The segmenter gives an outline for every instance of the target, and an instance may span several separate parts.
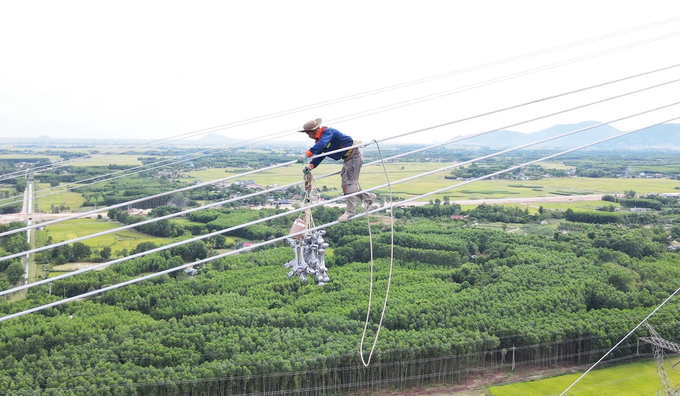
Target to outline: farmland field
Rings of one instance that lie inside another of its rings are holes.
[[[71,191],[61,191],[64,187],[59,187],[52,190],[46,190],[50,188],[50,183],[38,183],[35,195],[36,213],[39,210],[47,213],[51,212],[52,205],[59,206],[63,205],[70,208],[70,211],[76,211],[81,208],[84,201],[83,197],[80,193],[76,193]]]
[[[90,263],[81,262],[77,263],[70,263],[58,265],[52,267],[52,272],[56,271],[61,273],[73,271],[91,267],[100,264],[98,263]]]
[[[200,225],[198,226],[204,225],[204,223],[196,222],[190,220],[190,219],[183,217],[179,217],[177,218],[173,218],[169,220],[172,222],[178,224],[187,226],[188,225]]]
[[[87,160],[82,160],[78,159],[74,161],[74,166],[97,166],[120,165],[143,165],[138,159],[140,157],[151,157],[146,155],[135,155],[105,154],[98,154]],[[164,157],[152,156],[161,159]]]
[[[639,194],[675,192],[674,187],[680,186],[680,181],[665,179],[585,178],[571,177],[569,178],[550,178],[519,182],[515,180],[486,180],[460,186],[445,192],[428,197],[427,200],[446,197],[452,200],[464,200],[490,198],[510,198],[621,193],[632,189]],[[301,173],[298,165],[276,169],[238,178],[238,173],[229,173],[222,169],[212,169],[187,173],[192,177],[204,181],[233,176],[237,176],[232,180],[251,179],[258,183],[266,186],[275,184],[282,185],[301,180]],[[463,181],[444,179],[450,172],[445,171],[399,184],[393,184],[393,195],[408,198],[446,187],[462,183]],[[391,183],[425,172],[451,165],[442,163],[391,163],[386,165]],[[363,188],[369,188],[387,183],[381,164],[363,167],[360,180]],[[340,164],[324,163],[315,172],[317,177],[340,171]],[[338,174],[315,182],[318,187],[325,185],[331,187],[340,185]],[[388,188],[383,188],[379,191],[387,194]]]
[[[595,210],[599,207],[605,206],[612,205],[616,207],[620,207],[620,204],[617,203],[598,200],[599,201],[587,201],[575,202],[553,203],[546,202],[546,203],[535,204],[535,206],[542,206],[546,209],[555,210],[561,209],[565,210],[570,208],[574,210]]]
[[[614,366],[591,371],[568,392],[568,396],[596,396],[607,395],[628,396],[653,395],[661,388],[656,370],[656,364],[653,359],[639,362]],[[550,378],[542,380],[517,383],[503,386],[490,387],[489,391],[493,396],[543,395],[548,396],[559,395],[577,379],[581,373]],[[670,364],[666,362],[666,371],[673,382],[677,384],[680,380],[680,372],[676,369],[671,368]]]
[[[91,219],[77,219],[48,226],[42,231],[38,231],[40,241],[51,235],[54,243],[72,239],[119,227],[117,223],[103,221]],[[132,250],[141,242],[153,242],[160,246],[169,243],[169,240],[165,238],[155,237],[130,230],[123,230],[121,231],[84,240],[83,243],[93,248],[102,248],[108,245],[114,252],[124,249]]]

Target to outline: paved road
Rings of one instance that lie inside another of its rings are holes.
[[[474,200],[466,200],[450,201],[451,203],[455,203],[461,205],[478,205],[483,203],[492,204],[524,203],[538,203],[561,202],[597,201],[602,199],[603,195],[578,195],[574,196],[561,196],[539,197],[511,198],[488,199]],[[417,203],[421,205],[425,203]]]
[[[24,197],[24,201],[22,209],[22,213],[24,213],[27,219],[26,222],[27,226],[32,225],[33,207],[33,185],[31,181],[29,181],[25,190]],[[28,284],[29,278],[30,254],[25,254],[25,265],[24,284]],[[26,231],[27,243],[30,249],[31,245],[31,231],[30,229]]]
[[[63,212],[59,213],[43,213],[33,214],[33,221],[38,223],[49,220],[59,219],[67,217],[74,215],[74,212]],[[16,213],[14,214],[6,214],[0,215],[0,223],[9,223],[15,221],[21,221],[26,222],[28,218],[27,214],[23,213]],[[96,218],[97,214],[93,214],[95,215],[86,216],[84,217],[91,218]],[[106,212],[101,212],[102,216],[106,217]]]

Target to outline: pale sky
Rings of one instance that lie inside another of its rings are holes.
[[[0,3],[0,137],[33,137],[72,138],[83,137],[160,139],[279,112],[519,56],[659,22],[676,20],[601,40],[383,93],[216,132],[225,136],[250,138],[299,128],[306,120],[321,117],[325,123],[363,141],[388,137],[528,101],[680,63],[680,0],[462,1],[111,1],[82,1],[7,1]],[[680,67],[668,71],[550,102],[412,136],[407,141],[428,142],[488,130],[629,91],[680,78]],[[650,92],[511,129],[528,133],[557,124],[590,120],[605,121],[680,100],[680,84],[676,83]],[[390,111],[344,121],[350,115],[441,92],[460,91],[464,91]],[[489,81],[669,35],[664,39],[496,83]],[[680,115],[680,105],[649,116],[613,125],[623,131]],[[300,133],[287,138],[306,141]]]

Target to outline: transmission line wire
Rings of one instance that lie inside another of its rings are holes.
[[[85,293],[1,317],[0,322],[70,302],[88,297],[164,275],[197,265],[203,264],[211,261],[268,245],[295,236],[329,227],[339,223],[337,220],[319,226],[262,242],[234,251],[222,253],[211,257],[171,268]],[[388,209],[392,210],[396,205],[400,206],[406,203],[444,192],[455,188],[515,170],[540,162],[602,143],[638,132],[642,130],[680,119],[679,116],[652,125],[623,133],[553,154],[499,171],[443,188],[400,201],[396,204],[387,205],[380,208],[374,209],[355,215],[353,219]],[[369,189],[363,190],[327,201],[329,202],[358,195],[382,187],[376,187]],[[309,209],[313,207],[321,206],[326,202],[320,202],[284,214],[288,215],[297,211]],[[240,228],[259,223],[265,219],[260,219],[248,223],[242,224]],[[391,183],[396,184],[412,178],[407,178]],[[680,104],[677,102],[663,107]],[[280,216],[270,216],[267,220]],[[231,229],[226,229],[222,232],[227,232]],[[553,140],[549,138],[541,141]],[[445,167],[437,171],[449,168]]]
[[[145,143],[142,147],[186,137],[199,135],[257,122],[316,108],[386,92],[393,90],[440,79],[507,63],[544,54],[621,35],[662,25],[680,20],[680,16],[672,18],[600,36],[545,49],[521,55],[440,74],[410,81],[342,97],[259,116],[177,135]],[[20,176],[24,171],[18,171],[0,176],[0,181],[6,180],[8,176],[15,175]],[[123,152],[130,148],[118,151]],[[33,171],[39,169],[34,167]],[[105,157],[110,155],[102,155]]]
[[[150,223],[188,214],[197,211],[245,199],[270,192],[287,188],[303,182],[295,182],[286,185],[226,200],[195,208],[124,226],[53,244],[6,256],[0,257],[0,262],[32,253],[36,253],[91,238],[105,235],[122,230],[136,227]],[[0,292],[0,296],[37,286],[80,274],[153,253],[239,229],[246,226],[237,226],[217,231],[145,251],[104,263],[73,271],[54,277],[26,284]],[[512,148],[442,168],[427,172],[394,182],[393,184],[397,184],[423,177],[481,160],[486,159],[557,139],[612,123],[644,114],[680,103],[680,101],[672,104],[602,123],[597,124],[531,143]],[[444,145],[478,136],[553,115],[549,115],[498,128],[493,130],[469,136],[465,136],[442,143],[385,158],[385,161]],[[262,219],[257,222],[262,222],[292,214],[304,209],[298,209]],[[342,200],[343,196],[326,201],[329,203]],[[376,190],[386,186],[386,185],[371,188],[365,191]],[[339,172],[321,176],[318,180]],[[375,161],[365,165],[370,165],[381,161]]]
[[[336,119],[328,120],[338,123],[356,119],[386,111],[396,109],[414,104],[423,102],[492,84],[509,80],[566,65],[597,57],[611,53],[656,41],[661,40],[680,35],[680,30],[673,33],[634,43],[595,53],[581,57],[555,63],[511,74],[453,89],[447,90],[413,99],[408,100],[359,112]]]
[[[352,114],[335,119],[330,120],[336,124],[399,108],[446,96],[500,82],[524,76],[572,63],[611,53],[671,37],[678,36],[680,32],[675,32],[670,34],[659,36],[649,39],[603,51],[566,61],[559,62],[526,71],[520,72],[489,80],[425,96],[418,98],[392,104]],[[279,133],[286,132],[290,130],[285,130]],[[222,128],[223,126],[213,128]]]
[[[126,229],[132,228],[182,215],[231,202],[241,200],[273,191],[289,187],[302,182],[298,182],[268,190],[258,192],[241,197],[218,202],[203,206],[132,224],[127,225],[93,234],[22,252],[0,257],[0,261],[6,260],[22,256],[25,254],[35,253],[71,243],[77,242],[91,238],[104,235]],[[495,156],[551,140],[556,139],[586,130],[595,128],[600,126],[636,116],[660,109],[660,108],[655,109],[610,121],[606,123],[597,124],[580,130],[570,132],[557,136],[539,141],[491,155],[490,156]],[[466,139],[524,123],[534,121],[538,119],[550,116],[555,114],[551,114],[543,117],[536,118],[516,124],[499,128],[471,136],[466,136],[453,140],[458,141]],[[80,270],[58,276],[63,277],[71,276],[87,271],[96,269],[100,267],[112,264],[111,262]],[[439,144],[386,158],[385,160],[389,160],[406,155],[410,153],[423,151],[426,149],[452,143],[452,141]],[[178,243],[162,247],[163,250],[174,246],[213,236],[215,234],[207,234],[201,237],[189,239]],[[42,283],[35,282],[29,285],[23,285],[23,288],[35,286]],[[431,171],[434,173],[451,168],[447,167],[439,170]],[[467,163],[454,164],[453,167],[464,165]],[[0,292],[1,295],[11,292],[10,291]],[[59,278],[51,278],[49,281],[57,280]],[[672,106],[673,104],[660,107],[662,108]],[[127,259],[136,258],[129,255]],[[480,158],[485,160],[489,156]],[[325,175],[318,179],[329,176]],[[478,161],[479,158],[471,161]],[[19,289],[13,289],[11,291],[15,291]],[[226,232],[221,230],[219,233]],[[151,250],[145,253],[151,253]]]
[[[152,170],[182,162],[188,161],[212,155],[222,151],[235,148],[243,147],[251,143],[260,143],[272,140],[276,138],[291,135],[292,133],[282,136],[278,136],[287,131],[283,131],[239,142],[228,146],[210,150],[202,150],[198,153],[191,153],[179,158],[174,157],[169,159],[146,165],[141,165],[134,168],[116,171],[108,174],[95,176],[87,179],[76,181],[77,185],[71,186],[72,182],[65,188],[49,193],[41,194],[37,194],[35,198],[40,198],[54,194],[60,193],[74,189],[80,188],[106,181],[109,181]],[[0,207],[17,203],[22,201],[18,200],[6,203],[0,203]],[[145,167],[167,161],[175,161],[169,163],[148,168]],[[36,190],[39,192],[47,191],[60,188],[58,186],[46,189]],[[0,200],[0,202],[9,199],[21,198],[22,194]],[[82,184],[81,183],[100,178],[106,178],[101,180],[96,180],[90,183]],[[123,173],[122,175],[111,177],[108,176]],[[130,171],[141,168],[143,168],[135,172]]]
[[[616,344],[610,349],[596,362],[578,378],[567,388],[560,394],[560,396],[564,395],[606,357],[612,352],[620,345],[641,326],[657,312],[661,308],[669,301],[679,293],[680,293],[680,288],[678,288],[668,297],[650,313],[638,324],[625,336]]]
[[[78,213],[65,218],[52,220],[38,224],[0,233],[0,237],[30,229],[49,225],[78,218],[87,216],[111,209],[133,204],[187,190],[198,188],[232,179],[237,178],[282,166],[289,163],[284,163],[272,167],[251,171],[241,174],[218,179],[150,196],[82,213]],[[611,84],[629,79],[674,68],[680,66],[680,64],[676,64],[670,66],[603,83],[575,90],[560,94],[550,96],[516,105],[511,106],[483,113],[430,127],[396,135],[379,141],[385,141],[399,138],[441,127],[470,120],[536,103],[571,94]],[[318,156],[327,155],[331,153],[326,153]],[[338,152],[343,150],[335,150]]]

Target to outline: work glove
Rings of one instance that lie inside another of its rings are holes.
[[[302,164],[306,163],[309,158],[307,155],[302,155],[297,159],[297,163]]]
[[[308,165],[303,168],[303,174],[306,175],[313,169],[313,167],[309,165]]]

